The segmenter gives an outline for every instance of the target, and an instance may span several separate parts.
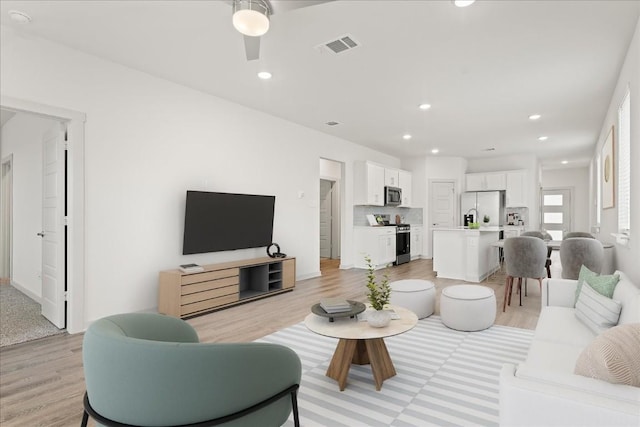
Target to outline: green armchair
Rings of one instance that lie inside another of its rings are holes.
[[[88,329],[83,340],[83,358],[86,388],[82,426],[86,426],[90,415],[100,424],[110,426],[282,426],[293,410],[294,422],[298,427],[297,393],[301,376],[301,364],[297,353],[285,346],[263,343],[199,343],[196,331],[187,323],[179,319],[154,313],[131,313],[111,316],[96,321]]]

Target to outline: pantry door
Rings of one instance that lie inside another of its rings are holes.
[[[431,184],[431,216],[430,214],[432,228],[452,227],[455,226],[456,210],[456,203],[455,183],[452,181],[433,181]]]

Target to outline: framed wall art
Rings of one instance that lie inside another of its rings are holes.
[[[615,205],[615,189],[614,182],[615,172],[614,149],[614,126],[612,126],[604,143],[601,151],[602,171],[602,209],[613,208]]]

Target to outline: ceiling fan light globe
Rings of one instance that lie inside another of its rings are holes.
[[[461,8],[470,6],[472,4],[476,1],[474,0],[453,0],[454,5]]]
[[[233,24],[237,31],[245,35],[255,37],[264,35],[268,31],[270,22],[268,16],[265,15],[255,10],[245,9],[236,11],[233,15]]]

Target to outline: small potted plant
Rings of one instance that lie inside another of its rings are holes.
[[[487,226],[488,225],[490,221],[490,217],[488,215],[484,215],[483,220],[485,226]]]
[[[391,289],[387,274],[384,274],[383,278],[378,284],[376,281],[375,270],[373,265],[369,256],[367,255],[365,259],[367,266],[367,297],[369,302],[374,310],[373,312],[369,313],[367,320],[370,326],[377,327],[383,327],[388,325],[391,319],[391,313],[384,310],[385,305],[389,304]]]

